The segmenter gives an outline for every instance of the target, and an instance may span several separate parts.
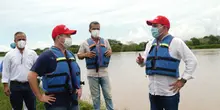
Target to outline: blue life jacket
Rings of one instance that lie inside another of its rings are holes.
[[[59,49],[55,47],[51,47],[48,51],[51,51],[54,55],[56,59],[57,63],[57,65],[55,71],[51,73],[49,73],[42,77],[43,90],[47,93],[57,93],[68,92],[72,93],[73,92],[80,87],[80,69],[76,61],[75,57],[70,51],[66,50],[66,58],[64,55]]]
[[[165,75],[175,77],[179,77],[179,66],[180,60],[177,59],[172,57],[171,56],[169,53],[169,46],[173,38],[170,34],[163,39],[157,49],[157,43],[156,38],[154,41],[148,55],[146,59],[146,74],[149,75],[157,74],[160,75]]]
[[[96,45],[96,44],[93,40],[92,38],[88,39],[87,41],[89,45],[90,51],[96,53],[96,56],[92,58],[86,58],[86,65],[87,69],[98,69],[100,67],[108,67],[110,59],[110,57],[107,57],[105,54],[106,50],[107,52],[107,47],[106,49],[105,43],[103,38],[100,38],[99,42],[100,43]],[[97,46],[98,45],[100,46]]]

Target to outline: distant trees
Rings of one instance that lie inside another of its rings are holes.
[[[192,38],[188,41],[186,41],[186,44],[191,48],[199,48],[197,49],[206,48],[220,48],[220,36],[208,35],[210,36],[205,36],[202,38],[198,38],[194,37]]]
[[[220,48],[220,36],[208,35],[210,36],[205,36],[202,38],[194,37],[189,40],[185,41],[185,42],[189,47],[193,49],[210,48]],[[136,51],[144,51],[145,49],[145,47],[148,42],[144,42],[146,41],[139,43],[139,44],[132,41],[130,41],[125,44],[121,43],[122,42],[114,39],[108,39],[109,42],[111,46],[113,52],[119,52]],[[79,45],[73,45],[68,49],[74,53],[77,53],[79,49]],[[35,49],[35,50],[38,55],[44,51],[48,49],[49,48],[46,48],[42,50],[38,48],[39,49]],[[5,52],[0,52],[0,56],[4,56],[5,54]]]

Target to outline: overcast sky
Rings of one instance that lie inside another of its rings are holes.
[[[95,20],[101,22],[101,37],[115,39],[122,41],[124,43],[128,41],[133,41],[138,43],[142,41],[147,41],[153,38],[150,33],[150,27],[146,25],[146,20],[155,18],[158,15],[164,15],[170,20],[171,24],[170,33],[174,36],[179,37],[184,40],[190,39],[192,37],[204,37],[202,36],[213,34],[213,35],[220,34],[220,0],[0,0],[0,39],[0,51],[6,51],[10,49],[9,46],[12,41],[13,43],[13,36],[15,32],[22,31],[26,33],[28,42],[28,47],[33,48],[42,48],[50,46],[53,44],[51,36],[52,29],[59,24],[64,24],[71,29],[75,29],[78,31],[76,36],[72,36],[73,44],[79,44],[89,37],[88,26],[91,21]]]

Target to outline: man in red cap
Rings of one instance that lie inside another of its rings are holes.
[[[151,110],[178,110],[179,99],[180,95],[179,90],[184,86],[187,81],[188,80],[192,79],[192,73],[194,72],[197,65],[197,60],[193,53],[181,39],[174,37],[168,33],[168,32],[170,28],[170,23],[168,19],[166,17],[162,16],[157,16],[155,19],[151,20],[147,20],[147,24],[151,26],[152,26],[151,31],[152,35],[155,39],[147,44],[146,47],[143,58],[140,54],[137,58],[137,63],[142,67],[146,66],[146,74],[149,78],[149,90],[150,94],[149,95],[151,107]],[[179,71],[179,65],[181,60],[183,60],[185,64],[185,69],[184,71],[180,76]]]
[[[80,77],[80,69],[76,61],[74,54],[70,53],[72,52],[66,49],[72,45],[72,41],[71,36],[72,35],[76,34],[76,30],[70,30],[64,25],[58,25],[53,29],[52,33],[52,37],[54,41],[54,46],[53,46],[41,54],[31,69],[31,71],[28,76],[28,79],[31,87],[35,95],[38,99],[39,101],[44,102],[45,102],[45,108],[48,110],[77,110],[79,109],[78,104],[78,100],[81,96]],[[44,90],[45,94],[41,94],[37,83],[37,76],[41,76],[42,78],[43,92]]]

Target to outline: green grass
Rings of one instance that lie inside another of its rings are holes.
[[[10,102],[9,97],[6,96],[3,91],[3,86],[1,83],[0,88],[0,110],[12,110]],[[93,107],[90,102],[89,104],[89,101],[85,101],[81,100],[79,101],[80,109],[81,110],[93,110]],[[37,99],[37,105],[36,103],[37,110],[44,110],[44,105],[41,101],[40,103]]]

